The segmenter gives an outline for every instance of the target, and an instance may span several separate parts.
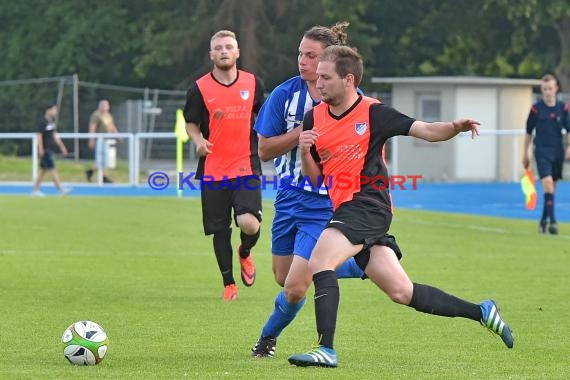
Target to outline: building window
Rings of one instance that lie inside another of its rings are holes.
[[[440,94],[435,94],[419,94],[418,99],[418,110],[419,120],[428,122],[441,121],[441,98]]]
[[[441,121],[441,95],[438,93],[420,93],[416,95],[417,103],[417,110],[416,115],[418,116],[417,119],[422,121],[429,122]],[[417,147],[425,147],[434,148],[438,146],[438,144],[432,144],[428,142],[424,141],[420,139],[413,139],[413,145]]]

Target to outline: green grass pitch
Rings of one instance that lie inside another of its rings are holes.
[[[336,343],[340,363],[337,369],[299,368],[288,365],[287,355],[310,349],[316,338],[311,288],[306,306],[278,341],[276,359],[262,360],[249,358],[250,348],[257,339],[279,289],[272,278],[270,246],[271,203],[266,202],[262,236],[254,252],[257,269],[257,283],[250,289],[240,283],[237,257],[234,261],[234,275],[238,281],[239,299],[231,304],[221,301],[222,285],[209,238],[202,235],[200,203],[197,199],[47,197],[42,199],[4,196],[0,200],[0,379],[282,379],[374,378],[379,379],[570,379],[569,348],[570,336],[570,224],[560,224],[560,236],[537,236],[535,222],[516,220],[402,210],[396,210],[392,230],[404,252],[403,264],[414,281],[433,285],[474,302],[493,297],[516,335],[515,348],[508,351],[502,342],[473,321],[429,316],[393,303],[367,280],[342,280]],[[95,367],[75,367],[63,358],[61,336],[68,324],[81,319],[93,320],[106,328],[111,346],[103,362]],[[234,228],[235,247],[240,236]]]

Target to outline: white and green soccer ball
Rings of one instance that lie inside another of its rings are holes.
[[[90,321],[78,321],[69,326],[63,333],[62,340],[64,347],[64,357],[71,363],[77,365],[95,365],[100,363],[103,359],[106,353],[109,344],[106,333],[101,326],[94,322]]]

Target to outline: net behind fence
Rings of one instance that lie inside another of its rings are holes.
[[[119,132],[131,133],[150,132],[172,132],[174,128],[176,109],[183,108],[185,101],[185,91],[179,91],[129,87],[85,82],[81,81],[76,76],[43,78],[24,80],[0,81],[0,111],[3,116],[0,122],[0,133],[35,133],[38,122],[42,116],[46,105],[54,103],[59,105],[57,128],[60,133],[88,133],[90,115],[96,110],[100,100],[105,99],[109,100],[113,116]],[[144,159],[172,157],[175,150],[174,142],[169,140],[151,140],[144,143],[141,155]],[[30,141],[16,140],[0,140],[0,155],[27,156],[31,154]],[[94,153],[88,146],[88,139],[65,140],[66,147],[75,160],[93,160]],[[117,149],[117,158],[126,160],[128,153],[126,145],[118,144]],[[190,158],[194,158],[194,151],[189,143],[185,152]]]

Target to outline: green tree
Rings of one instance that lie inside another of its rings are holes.
[[[543,69],[553,70],[558,77],[562,88],[570,91],[570,5],[567,0],[485,0],[486,7],[496,6],[506,14],[509,20],[513,22],[515,28],[513,36],[513,43],[521,49],[527,48],[532,38],[528,38],[529,34],[540,34],[545,35],[549,29],[555,31],[555,36],[550,33],[550,37],[557,46],[557,54],[548,56],[548,51],[544,51],[543,45],[539,44],[537,48],[532,50],[534,54],[539,55],[543,52],[547,54],[547,63]]]
[[[364,56],[369,56],[374,44],[377,39],[371,31],[375,31],[375,27],[364,23],[362,19],[373,0],[336,1],[324,0],[313,2],[291,0],[286,2],[275,0],[199,0],[168,6],[173,1],[163,0],[154,2],[153,19],[147,21],[143,34],[143,51],[135,65],[135,70],[140,77],[153,78],[162,71],[170,70],[170,79],[164,78],[163,83],[169,83],[178,88],[186,88],[191,81],[212,68],[208,57],[209,39],[213,33],[221,29],[230,29],[237,33],[241,51],[240,66],[261,76],[269,90],[287,78],[298,73],[296,66],[297,47],[303,31],[315,24],[330,25],[341,20],[348,20],[352,24],[349,29],[350,40],[355,41]]]
[[[140,76],[153,77],[161,71],[170,70],[170,78],[167,82],[178,88],[186,88],[193,79],[211,69],[211,63],[208,57],[209,41],[212,34],[221,29],[229,29],[237,33],[241,54],[239,65],[261,76],[269,89],[296,72],[296,51],[299,38],[304,27],[322,11],[318,2],[305,2],[298,0],[283,1],[241,0],[200,0],[187,2],[171,7],[165,6],[170,0],[164,0],[157,5],[159,16],[155,15],[151,21],[147,23],[143,35],[143,53],[136,62],[135,69]],[[307,12],[298,12],[302,8]]]
[[[530,0],[511,1],[499,0],[470,1],[466,0],[442,0],[435,3],[429,0],[418,0],[411,2],[392,0],[383,0],[369,4],[362,22],[376,28],[379,41],[367,59],[374,63],[369,70],[375,75],[386,76],[449,75],[477,75],[507,77],[536,77],[547,71],[556,71],[564,87],[570,88],[564,84],[568,65],[563,57],[567,56],[568,24],[568,7],[564,6],[567,1],[550,0],[546,1]]]
[[[321,0],[321,5],[327,25],[331,25],[339,21],[349,21],[350,25],[347,30],[348,36],[348,44],[357,48],[365,63],[365,75],[363,79],[363,87],[367,86],[375,71],[373,68],[377,65],[377,56],[375,52],[382,40],[384,34],[381,26],[369,18],[373,5],[379,3],[373,0],[357,0],[349,1],[327,0]]]
[[[47,2],[35,0],[27,1],[11,1],[3,0],[0,4],[0,46],[2,46],[2,58],[0,62],[0,78],[13,79],[64,76],[78,73],[81,80],[123,84],[135,84],[138,78],[133,74],[131,58],[140,46],[139,39],[135,38],[138,33],[134,15],[128,11],[129,1],[103,2],[88,0],[80,2],[60,1]],[[56,83],[3,87],[0,94],[3,116],[1,131],[33,131],[42,109],[47,103],[56,101],[58,87]],[[61,130],[70,130],[72,123],[70,112],[61,111],[60,126]],[[68,105],[71,110],[71,100]]]
[[[36,1],[13,2],[8,6],[0,6],[0,22],[3,26],[0,32],[3,49],[3,58],[0,62],[0,72],[2,76],[13,79],[65,75],[79,73],[84,80],[97,81],[107,81],[121,78],[120,84],[131,84],[138,80],[133,72],[131,58],[142,48],[139,37],[142,21],[137,21],[137,13],[130,10],[131,2],[124,0],[105,2],[90,0],[80,2],[62,1],[46,2]]]
[[[494,8],[490,8],[485,12],[481,12],[481,4],[475,1],[461,0],[443,0],[436,3],[426,0],[412,2],[387,1],[375,4],[369,13],[370,17],[369,22],[377,23],[380,32],[381,42],[376,54],[377,65],[376,70],[378,75],[461,75],[518,76],[520,71],[516,62],[523,60],[528,51],[512,49],[510,37],[513,27],[505,15]]]

